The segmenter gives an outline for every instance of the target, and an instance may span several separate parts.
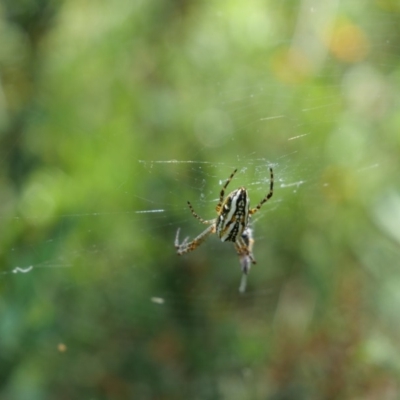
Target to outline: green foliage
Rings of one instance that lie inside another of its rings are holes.
[[[0,171],[1,264],[0,275],[0,398],[11,399],[219,399],[251,399],[398,398],[400,373],[398,329],[399,287],[399,164],[400,152],[398,107],[400,67],[398,49],[399,8],[393,2],[322,4],[308,10],[308,2],[255,2],[89,1],[21,1],[5,1],[0,7],[0,131],[2,167]],[[239,296],[240,266],[233,247],[212,237],[195,252],[177,258],[172,244],[179,226],[182,237],[198,235],[204,227],[191,216],[185,202],[189,199],[200,216],[213,219],[221,185],[236,166],[239,170],[230,186],[247,186],[254,206],[267,193],[269,164],[275,168],[275,196],[254,217],[256,266],[249,272],[247,294]]]

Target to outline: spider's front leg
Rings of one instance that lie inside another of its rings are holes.
[[[185,238],[183,242],[179,245],[179,237],[180,227],[177,231],[177,232],[174,244],[176,249],[177,249],[177,254],[180,255],[190,252],[194,250],[204,242],[210,234],[215,233],[215,224],[210,225],[210,226],[194,239],[190,242],[188,242],[188,237]]]
[[[247,276],[251,266],[251,264],[256,264],[252,251],[254,240],[252,236],[252,229],[249,227],[247,227],[239,238],[236,240],[235,245],[236,250],[239,257],[242,271],[242,277],[241,282],[239,288],[239,293],[244,293],[246,289],[247,283]]]
[[[250,268],[250,263],[256,264],[256,260],[254,258],[252,250],[254,244],[254,240],[252,236],[252,229],[248,226],[244,231],[240,237],[238,237],[235,243],[235,247],[238,255],[240,259],[243,273],[247,274]]]

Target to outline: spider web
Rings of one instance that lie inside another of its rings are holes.
[[[198,28],[184,54],[198,67],[196,78],[177,67],[182,81],[152,89],[159,76],[145,45],[137,44],[147,71],[125,72],[123,60],[104,69],[122,68],[109,82],[105,77],[106,95],[96,88],[68,110],[79,120],[82,104],[88,107],[82,121],[70,125],[51,105],[44,106],[51,122],[41,125],[42,114],[30,118],[26,138],[9,142],[2,150],[5,167],[8,154],[18,151],[22,139],[30,152],[39,153],[47,167],[33,168],[17,195],[5,184],[1,217],[4,226],[1,270],[4,354],[2,363],[15,374],[0,390],[1,395],[19,394],[19,382],[25,382],[40,369],[43,376],[28,384],[41,395],[63,391],[72,397],[102,393],[155,398],[162,393],[173,399],[183,383],[188,398],[242,398],[292,395],[304,391],[304,397],[351,393],[349,365],[356,371],[354,396],[388,393],[396,399],[399,366],[397,329],[399,236],[398,147],[398,7],[390,2],[379,2],[365,9],[331,0],[322,6],[306,0],[294,7],[270,5],[277,22],[264,29],[256,8],[245,8],[252,23],[240,29],[246,40],[225,26],[232,19],[240,23],[240,11],[233,7],[222,16],[206,8],[205,29]],[[203,219],[215,218],[220,189],[235,168],[239,169],[225,193],[245,185],[254,207],[269,191],[269,166],[274,169],[274,195],[253,217],[255,265],[250,270],[245,294],[240,294],[241,267],[232,243],[222,243],[214,234],[193,252],[177,257],[174,247],[176,230],[192,239],[204,229],[187,208],[187,199]],[[66,54],[49,61],[49,94],[61,91],[61,109],[69,94],[68,75],[61,65]],[[109,31],[126,38],[115,26],[128,24],[121,12],[115,12],[110,23],[99,17],[87,42],[97,44],[97,27],[106,37]],[[131,92],[140,80],[148,80],[149,97],[129,108],[132,97],[121,89],[128,78]],[[320,377],[318,389],[309,378],[323,365],[340,389],[329,386],[329,379]],[[77,74],[83,64],[81,42],[68,65]],[[72,33],[67,21],[75,6],[68,2],[58,29]],[[119,95],[111,99],[123,102],[122,111],[109,105],[107,97],[114,89]],[[14,367],[18,346],[31,355]],[[51,370],[29,366],[43,355]],[[91,109],[90,100],[99,99],[96,108],[113,111],[102,119],[100,111]],[[72,41],[59,34],[48,46]],[[228,33],[234,37],[232,49],[221,41]],[[228,71],[218,69],[225,57],[231,62]],[[177,32],[169,32],[168,46],[179,38]],[[55,126],[59,128],[57,141],[47,132]],[[203,56],[214,63],[212,77]],[[68,376],[69,388],[60,380],[58,374]],[[326,39],[316,34],[327,25]],[[164,59],[177,59],[176,49]],[[83,139],[73,131],[89,131]],[[210,54],[197,50],[206,44]],[[119,116],[107,125],[114,111]],[[211,28],[218,22],[219,33]],[[240,49],[240,58],[231,56]],[[64,154],[64,146],[74,150]],[[95,63],[86,70],[99,68]]]

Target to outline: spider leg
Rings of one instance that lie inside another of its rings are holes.
[[[249,263],[256,264],[256,260],[254,258],[252,251],[254,240],[251,238],[247,239],[249,240],[249,244],[246,244],[246,240],[242,237],[238,237],[234,244],[234,245],[241,262],[243,273],[247,273],[249,269]],[[244,267],[248,264],[248,268]]]
[[[211,225],[199,235],[190,242],[188,242],[188,238],[186,238],[180,245],[179,242],[179,237],[180,227],[177,231],[177,232],[174,244],[176,249],[177,249],[177,254],[180,255],[193,251],[205,241],[209,235],[215,232],[215,224],[214,224],[212,225]]]
[[[179,236],[180,228],[178,228],[176,236],[175,241],[174,243],[176,248],[180,247],[185,246],[188,242],[189,237],[187,236],[179,246]]]
[[[187,201],[187,203],[193,216],[197,219],[202,223],[208,225],[214,223],[215,219],[209,220],[205,220],[198,215],[194,210],[193,207],[189,201]]]
[[[240,241],[241,239],[246,247],[247,245],[247,249],[249,253],[250,258],[256,263],[254,259],[252,250],[254,245],[253,232],[252,228],[249,226],[247,226],[243,232],[240,238]]]
[[[264,197],[256,207],[249,210],[250,215],[254,214],[255,213],[260,209],[262,205],[268,201],[273,195],[273,191],[274,179],[273,171],[271,167],[269,168],[270,172],[270,190],[268,194]]]
[[[225,190],[229,184],[233,177],[237,171],[237,169],[235,169],[227,180],[225,184],[222,188],[220,192],[220,196],[218,205],[216,207],[216,211],[219,212],[222,206],[224,199]]]
[[[252,235],[251,228],[247,227],[240,238],[236,239],[235,246],[237,253],[239,256],[242,272],[242,277],[241,282],[239,288],[239,293],[244,293],[246,289],[247,283],[247,275],[250,269],[252,263],[255,264],[256,262],[254,258],[252,253],[252,249],[254,242]]]

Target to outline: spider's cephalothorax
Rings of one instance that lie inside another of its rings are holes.
[[[179,245],[179,233],[180,229],[177,230],[175,241],[175,246],[177,250],[177,254],[181,255],[194,250],[205,241],[206,238],[212,233],[216,233],[222,242],[229,241],[233,242],[240,260],[242,270],[244,275],[248,273],[251,263],[256,264],[252,251],[254,240],[252,236],[252,230],[250,227],[250,217],[260,209],[262,205],[272,197],[273,193],[273,171],[270,167],[270,188],[269,192],[260,202],[255,208],[250,209],[250,199],[247,190],[243,187],[233,191],[224,199],[225,190],[237,171],[236,168],[226,182],[220,192],[219,204],[215,207],[218,214],[217,218],[209,220],[205,220],[197,215],[189,201],[187,203],[194,217],[204,224],[210,225],[207,229],[190,242],[185,238],[183,242]],[[243,282],[240,289],[243,290]]]

